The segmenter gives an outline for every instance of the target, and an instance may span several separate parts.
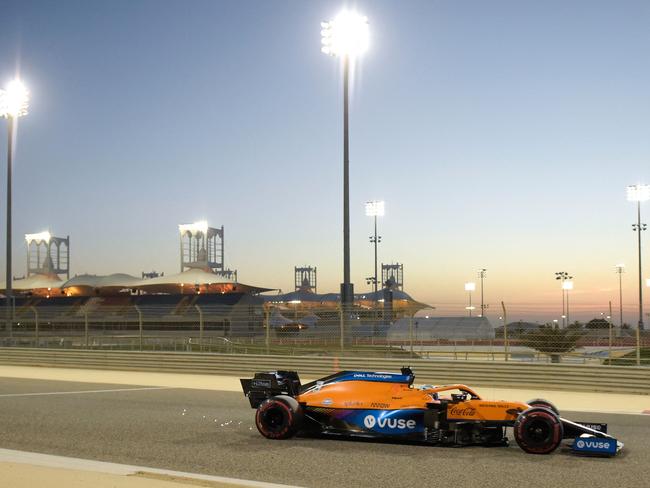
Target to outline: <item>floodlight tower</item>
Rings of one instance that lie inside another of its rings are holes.
[[[377,254],[378,244],[381,240],[381,236],[377,236],[377,216],[384,216],[385,210],[385,201],[368,201],[365,205],[366,216],[371,216],[374,220],[374,235],[369,237],[370,243],[374,244],[374,276],[366,278],[368,284],[373,283],[373,292],[377,292],[378,284]]]
[[[388,288],[395,289],[403,291],[404,284],[403,271],[403,264],[398,263],[390,264],[383,264],[383,262],[381,266],[382,282],[382,286]],[[390,283],[390,286],[387,284]]]
[[[201,221],[190,224],[183,224],[179,225],[180,240],[180,258],[181,272],[188,268],[195,268],[208,270],[217,273],[227,271],[224,266],[224,227],[218,228],[209,227],[207,221]]]
[[[294,267],[294,271],[295,291],[307,291],[317,293],[317,267],[304,266],[302,267]]]
[[[561,281],[562,299],[562,314],[563,326],[566,327],[568,320],[568,290],[573,289],[573,283],[569,281],[572,280],[574,276],[570,276],[566,271],[555,272],[555,279]],[[565,294],[566,296],[566,302],[565,299]]]
[[[9,83],[5,89],[0,91],[0,117],[5,117],[8,121],[7,169],[7,194],[6,217],[6,280],[5,291],[7,311],[7,332],[11,334],[12,324],[12,319],[11,308],[13,291],[12,285],[12,174],[13,156],[16,120],[20,117],[27,114],[29,98],[29,91],[19,79],[15,79]]]
[[[349,145],[348,112],[349,72],[350,64],[368,49],[369,41],[368,21],[366,17],[350,11],[343,11],[333,20],[321,23],[322,47],[321,49],[323,53],[340,58],[343,66],[343,200],[343,230],[344,244],[343,248],[344,262],[343,282],[341,286],[341,301],[343,305],[349,305],[353,303],[354,297],[353,285],[350,279],[350,229],[349,206]]]
[[[469,312],[469,317],[472,317],[472,311],[476,308],[472,306],[472,293],[476,288],[476,284],[473,282],[468,282],[464,284],[464,288],[468,293],[469,304],[466,308]]]
[[[25,238],[27,249],[27,276],[34,274],[65,274],[68,280],[70,277],[70,237],[58,237],[51,235],[49,231],[46,231],[38,233],[30,234],[25,234]]]
[[[480,269],[478,273],[478,277],[480,278],[481,288],[481,304],[480,308],[481,312],[480,315],[482,318],[485,314],[485,309],[489,307],[484,302],[484,281],[486,276],[487,270],[483,268],[481,269]]]
[[[642,259],[641,232],[647,230],[647,225],[641,222],[641,202],[646,201],[650,199],[650,185],[636,184],[627,187],[627,195],[628,201],[635,201],[637,204],[637,223],[632,225],[633,230],[638,234],[638,269],[639,291],[639,317],[638,326],[639,330],[644,330],[643,315],[643,298]]]
[[[619,277],[619,327],[622,327],[623,323],[623,315],[622,292],[622,275],[625,271],[625,265],[621,263],[615,266],[616,272]]]

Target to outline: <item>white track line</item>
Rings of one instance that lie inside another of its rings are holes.
[[[174,389],[171,387],[144,387],[140,388],[124,388],[116,389],[94,390],[67,391],[59,392],[44,392],[26,393],[22,393],[0,394],[0,398],[5,397],[14,397],[37,396],[58,395],[79,394],[102,393],[134,391],[156,390],[169,389]]]
[[[0,449],[0,462],[26,464],[45,467],[78,470],[117,475],[133,475],[137,473],[148,473],[200,480],[210,481],[254,488],[300,488],[295,486],[216,476],[136,466],[89,460],[21,451],[4,449]]]

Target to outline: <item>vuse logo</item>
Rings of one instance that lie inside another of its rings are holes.
[[[411,429],[415,429],[417,424],[415,420],[409,419],[410,420],[391,418],[387,417],[381,418],[376,418],[372,415],[367,415],[364,419],[364,424],[366,428],[371,429],[377,426],[380,428],[399,429],[400,430]]]
[[[366,428],[371,429],[375,426],[376,422],[375,416],[369,415],[364,418],[364,424]]]

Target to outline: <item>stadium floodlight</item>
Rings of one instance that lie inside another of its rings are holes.
[[[29,92],[25,86],[19,79],[15,79],[8,84],[4,90],[0,90],[0,117],[4,117],[8,119],[7,175],[7,195],[6,218],[6,281],[5,290],[7,317],[6,330],[11,336],[12,326],[12,271],[12,181],[13,151],[15,123],[16,119],[27,114],[29,98]]]
[[[343,65],[343,205],[343,281],[341,285],[341,302],[344,307],[350,306],[354,300],[354,287],[350,278],[350,227],[349,204],[349,70],[350,62],[367,50],[369,45],[369,35],[368,18],[352,11],[344,10],[331,21],[321,23],[322,46],[321,51],[329,55],[340,57]],[[343,347],[343,334],[341,334],[341,344]]]
[[[323,53],[333,56],[348,57],[355,57],[360,55],[367,51],[369,46],[369,31],[368,18],[353,11],[344,10],[336,16],[333,20],[321,23],[322,47],[321,49]]]
[[[365,203],[365,208],[366,216],[372,216],[374,217],[379,216],[381,217],[385,215],[385,201],[370,201]]]
[[[641,232],[647,230],[647,225],[641,222],[641,202],[650,200],[650,185],[641,184],[627,186],[627,197],[628,201],[632,201],[637,203],[637,222],[632,225],[632,229],[637,233],[638,245],[638,278],[639,300],[639,315],[638,326],[639,330],[644,330],[643,315],[643,297],[642,258],[642,245]]]
[[[208,222],[204,220],[203,221],[199,221],[189,224],[179,224],[179,231],[182,235],[188,232],[192,234],[202,233],[207,235],[208,227]]]
[[[650,185],[640,184],[632,185],[627,187],[627,197],[628,201],[636,201],[640,202],[650,200]]]
[[[28,111],[29,92],[23,83],[18,78],[8,83],[8,84],[4,90],[0,90],[0,116],[11,118],[16,118],[22,116],[27,115]]]
[[[565,290],[572,290],[574,287],[574,285],[572,281],[564,281],[562,284],[562,288]]]
[[[51,236],[50,232],[46,231],[43,231],[43,232],[31,234],[25,234],[25,239],[28,243],[31,242],[43,242],[47,243],[51,240]]]
[[[476,284],[473,282],[469,282],[464,284],[465,291],[475,291],[476,287]]]

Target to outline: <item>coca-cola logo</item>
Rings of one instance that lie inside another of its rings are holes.
[[[449,414],[453,416],[464,417],[470,417],[475,415],[476,409],[470,406],[455,406],[450,409]]]

